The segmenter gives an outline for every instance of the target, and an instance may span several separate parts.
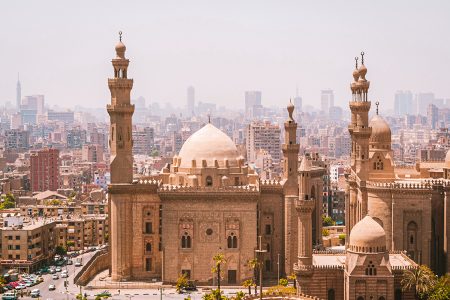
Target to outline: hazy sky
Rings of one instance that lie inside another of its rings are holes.
[[[110,61],[113,57],[119,29],[123,31],[123,40],[127,47],[126,55],[131,61],[128,76],[134,79],[133,98],[144,96],[148,102],[171,102],[176,106],[185,106],[187,85],[195,86],[197,101],[209,101],[232,107],[243,107],[245,90],[262,90],[264,106],[284,104],[294,95],[297,86],[305,104],[319,105],[320,89],[331,88],[335,90],[335,103],[345,106],[350,98],[349,85],[356,55],[363,49],[366,53],[367,78],[371,81],[370,99],[381,101],[381,106],[393,107],[393,94],[399,89],[409,89],[415,92],[434,91],[437,97],[450,98],[450,1],[202,1],[45,1],[11,1],[2,1],[0,12],[0,55],[2,59],[0,77],[0,102],[15,101],[15,89],[18,71],[22,82],[22,95],[45,94],[47,103],[70,107],[76,104],[102,108],[110,99],[107,80],[113,73]]]

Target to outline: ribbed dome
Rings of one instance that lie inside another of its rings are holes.
[[[351,231],[350,234],[349,244],[350,250],[357,252],[384,252],[386,248],[386,234],[382,226],[370,216],[366,216],[355,225]]]
[[[220,167],[225,165],[225,160],[227,158],[229,166],[237,166],[237,160],[239,157],[238,151],[234,142],[223,132],[211,124],[207,124],[202,128],[189,137],[183,145],[178,156],[181,158],[180,168],[190,168],[192,165],[192,160],[196,160],[197,167],[201,167],[202,160],[206,160],[208,166],[214,166],[214,160],[217,160]]]
[[[120,58],[124,58],[125,53],[126,49],[126,46],[121,42],[123,41],[119,41],[116,45],[115,48],[117,57]]]
[[[372,133],[370,139],[370,143],[378,143],[391,144],[391,130],[388,124],[381,116],[377,115],[376,115],[369,121],[369,126],[372,127]]]

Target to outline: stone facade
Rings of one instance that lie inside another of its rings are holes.
[[[298,162],[299,146],[296,140],[297,123],[292,117],[294,106],[288,105],[289,118],[285,123],[285,140],[282,147],[284,160],[284,175],[282,181],[260,180],[258,175],[245,161],[230,138],[211,124],[207,124],[187,139],[179,152],[157,177],[132,179],[132,142],[128,137],[134,107],[128,102],[133,80],[127,78],[128,61],[125,57],[125,46],[121,41],[116,47],[117,56],[113,60],[114,78],[108,80],[112,98],[108,109],[111,119],[110,142],[111,152],[111,182],[109,186],[111,265],[111,277],[113,281],[161,279],[166,282],[174,282],[183,273],[202,283],[212,283],[214,279],[211,269],[213,265],[212,257],[218,253],[223,253],[227,261],[222,268],[225,284],[240,284],[243,280],[251,278],[254,273],[247,262],[255,257],[259,235],[262,249],[267,250],[262,257],[266,277],[277,278],[278,266],[281,275],[293,273],[292,265],[297,261],[298,240],[297,235],[298,219],[295,205],[300,188],[312,191],[312,224],[315,234],[310,246],[321,242],[321,203],[322,177],[326,172],[326,168],[310,167],[307,178],[301,179],[298,172]]]

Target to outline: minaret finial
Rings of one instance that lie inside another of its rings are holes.
[[[363,50],[361,53],[361,59],[362,57],[361,64],[364,65],[364,54],[365,54]]]
[[[378,101],[374,104],[376,104],[376,113],[378,116],[379,112],[379,101]]]
[[[360,58],[356,57],[355,58],[355,69],[358,69],[358,59]]]
[[[119,31],[119,40],[121,43],[122,39],[122,31]]]

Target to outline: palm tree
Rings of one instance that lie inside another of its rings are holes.
[[[248,265],[253,271],[254,280],[252,281],[254,282],[255,296],[257,293],[257,281],[256,270],[258,269],[259,265],[259,263],[257,259],[255,258],[248,260]]]
[[[425,265],[422,265],[413,269],[409,269],[404,271],[402,281],[401,279],[402,290],[405,291],[409,290],[414,289],[415,299],[421,299],[425,295],[430,292],[436,281],[436,277],[432,271]]]
[[[213,257],[214,263],[214,265],[212,269],[212,273],[216,273],[217,275],[218,284],[218,288],[217,288],[220,295],[220,287],[221,269],[221,265],[226,263],[226,260],[224,254],[220,253],[218,253]]]
[[[253,279],[247,279],[249,280],[245,280],[242,285],[244,288],[248,288],[249,294],[250,296],[251,294],[251,288],[254,284]]]

